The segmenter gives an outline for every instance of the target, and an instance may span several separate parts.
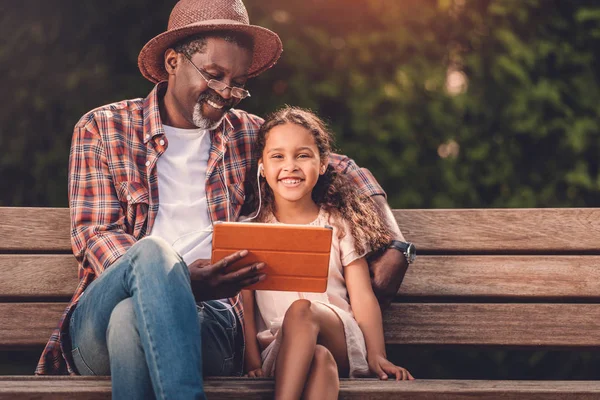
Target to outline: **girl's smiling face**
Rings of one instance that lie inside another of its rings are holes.
[[[312,133],[302,126],[291,123],[274,126],[267,134],[265,146],[260,160],[263,164],[264,176],[274,195],[276,204],[280,205],[284,202],[299,202],[314,205],[311,195],[312,191],[318,180],[319,176],[324,173],[327,161],[321,159],[318,148]]]

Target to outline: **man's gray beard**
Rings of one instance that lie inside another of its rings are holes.
[[[208,130],[212,130],[218,127],[222,123],[225,113],[216,123],[207,118],[202,115],[201,104],[197,102],[194,107],[192,119],[193,119],[193,122],[198,128]]]

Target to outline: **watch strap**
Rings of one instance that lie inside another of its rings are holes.
[[[388,248],[392,248],[400,251],[404,253],[408,250],[409,244],[409,243],[397,240],[392,240],[389,245]]]

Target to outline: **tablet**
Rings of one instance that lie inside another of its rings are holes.
[[[214,224],[212,247],[212,264],[237,251],[246,249],[250,252],[247,256],[226,268],[238,268],[251,263],[262,262],[266,264],[265,272],[266,278],[262,281],[246,288],[256,290],[294,291],[303,292],[326,292],[332,236],[332,229],[328,227],[322,227],[302,225],[234,222],[219,222]]]

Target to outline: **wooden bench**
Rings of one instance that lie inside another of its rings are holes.
[[[505,209],[465,210],[397,210],[395,215],[406,237],[418,245],[419,257],[407,274],[396,301],[384,315],[386,343],[391,350],[400,345],[456,346],[460,349],[489,347],[507,349],[597,349],[600,343],[600,209]],[[76,263],[70,251],[68,210],[44,208],[0,208],[0,350],[19,352],[41,347],[47,341],[76,285]],[[340,399],[459,399],[476,398],[585,399],[600,398],[600,381],[540,381],[442,380],[420,379],[413,382],[382,382],[375,379],[342,380]],[[62,377],[0,376],[0,398],[59,399],[110,399],[110,380],[102,377]],[[266,399],[272,397],[273,381],[265,379],[213,378],[205,382],[208,398],[231,399]]]

